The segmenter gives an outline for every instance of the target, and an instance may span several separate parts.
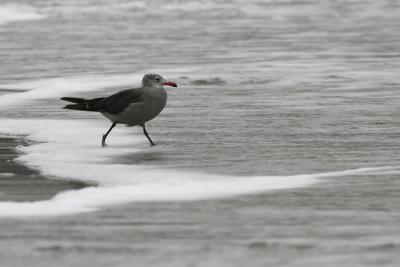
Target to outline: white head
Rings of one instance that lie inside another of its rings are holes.
[[[173,87],[177,87],[176,83],[174,82],[168,81],[164,79],[161,75],[157,74],[147,74],[143,77],[142,82],[142,86],[151,87],[161,87],[165,85],[171,86]]]

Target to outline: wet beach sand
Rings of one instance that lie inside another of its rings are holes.
[[[15,149],[17,146],[28,146],[29,142],[22,137],[18,138],[9,138],[0,138],[0,186],[1,190],[0,197],[0,201],[35,201],[48,199],[62,191],[82,188],[85,184],[76,182],[69,182],[51,179],[40,174],[40,172],[30,169],[21,164],[14,161],[18,154]]]

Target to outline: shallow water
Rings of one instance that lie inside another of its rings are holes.
[[[241,266],[250,262],[255,266],[337,266],[398,266],[399,260],[398,151],[400,133],[397,119],[398,109],[399,37],[397,33],[400,22],[399,4],[392,1],[216,1],[101,1],[56,1],[36,0],[0,5],[0,10],[10,15],[0,20],[0,60],[3,66],[0,72],[1,135],[23,137],[39,143],[18,148],[18,163],[38,171],[46,178],[99,183],[99,192],[108,186],[120,185],[125,191],[61,194],[58,199],[68,216],[20,219],[2,218],[0,224],[2,231],[0,257],[5,265],[24,266],[28,263],[40,266],[53,266],[56,257],[58,266],[80,265],[93,266],[129,266],[133,264],[151,266]],[[58,98],[65,95],[96,96],[111,93],[121,88],[138,85],[143,73],[157,72],[179,84],[178,88],[169,89],[168,106],[158,118],[148,124],[148,130],[159,146],[150,149],[138,129],[119,127],[110,135],[107,151],[100,148],[100,135],[110,124],[99,115],[65,111]],[[24,206],[1,202],[0,207],[24,215],[42,215],[54,208],[51,201]],[[390,167],[326,177],[320,173],[390,166]],[[280,179],[277,185],[292,189],[274,191],[267,179]],[[313,174],[297,185],[292,178],[300,174]],[[260,185],[251,180],[253,176],[261,176]],[[95,211],[79,215],[73,213]],[[181,201],[202,199],[194,202]]]

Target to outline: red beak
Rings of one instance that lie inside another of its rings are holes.
[[[162,85],[169,85],[167,86],[177,87],[177,84],[174,82],[168,81],[166,82]]]

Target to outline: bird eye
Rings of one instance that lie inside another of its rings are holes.
[[[159,83],[160,79],[161,78],[156,78],[156,82],[157,80]]]

